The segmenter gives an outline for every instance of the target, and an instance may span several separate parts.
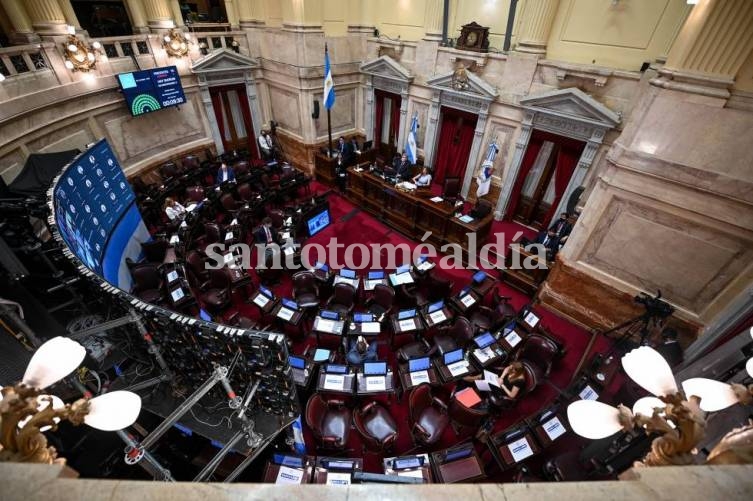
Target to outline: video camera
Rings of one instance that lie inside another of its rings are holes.
[[[655,297],[648,295],[650,294],[642,293],[634,297],[634,301],[644,306],[646,310],[646,314],[651,317],[666,318],[674,314],[675,308],[666,302],[661,300],[662,295],[660,289]]]

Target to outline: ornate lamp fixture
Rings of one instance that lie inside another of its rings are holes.
[[[623,369],[633,381],[655,396],[640,399],[634,403],[632,411],[623,405],[615,407],[596,401],[582,400],[571,403],[567,408],[568,419],[575,433],[590,439],[605,438],[621,430],[629,430],[635,427],[643,427],[647,432],[662,434],[652,442],[651,451],[635,466],[687,465],[696,463],[696,446],[703,438],[706,425],[705,413],[721,410],[736,403],[749,404],[753,399],[753,386],[733,385],[702,378],[695,378],[684,381],[680,392],[668,364],[658,352],[648,346],[641,346],[622,357]],[[753,463],[753,423],[745,427],[732,430],[713,449],[705,461],[710,464]],[[746,363],[746,369],[753,378],[753,358]]]
[[[181,31],[172,28],[163,38],[163,47],[169,56],[180,58],[188,54],[190,39],[190,35],[186,34]]]
[[[74,33],[68,36],[63,48],[64,64],[69,70],[74,71],[88,72],[96,68],[97,57],[100,53],[102,47],[99,42],[94,42],[90,48],[86,43],[78,38]]]
[[[137,418],[141,408],[141,400],[138,395],[125,391],[116,391],[104,394],[91,399],[80,399],[71,404],[65,404],[57,396],[43,394],[44,389],[65,377],[78,367],[86,355],[85,349],[75,341],[62,337],[56,337],[43,344],[32,357],[22,381],[13,386],[0,389],[0,461],[46,463],[64,463],[65,459],[57,457],[57,452],[54,447],[49,447],[43,432],[56,429],[60,420],[66,420],[75,425],[86,424],[100,430],[115,431],[131,425]]]
[[[231,44],[232,50],[236,52],[237,53],[239,53],[240,44],[239,43],[237,40],[233,39]]]

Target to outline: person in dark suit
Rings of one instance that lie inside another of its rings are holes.
[[[279,238],[276,231],[272,226],[272,219],[266,216],[262,221],[261,227],[254,231],[254,239],[259,244],[265,245],[265,262],[269,262],[274,254],[274,244],[280,245]]]
[[[226,182],[235,182],[235,175],[233,169],[224,162],[222,162],[221,166],[218,170],[216,177],[216,184],[218,185],[222,184]]]
[[[683,351],[678,341],[678,334],[676,330],[670,327],[664,329],[661,335],[663,342],[654,348],[661,354],[671,367],[675,367],[683,362]]]
[[[396,172],[397,177],[403,180],[409,180],[411,177],[411,169],[412,165],[408,159],[407,155],[404,151],[400,158],[396,160],[393,166]]]
[[[551,228],[546,232],[540,232],[537,237],[534,243],[538,244],[542,244],[546,250],[547,254],[547,259],[551,261],[554,260],[554,257],[559,249],[559,239],[556,234]]]
[[[553,231],[559,238],[560,244],[564,244],[572,230],[572,224],[568,221],[569,215],[565,212],[560,214],[560,218],[551,225],[549,229]]]
[[[346,191],[347,175],[346,171],[347,167],[353,164],[355,156],[355,151],[351,143],[345,141],[344,137],[341,136],[338,141],[337,152],[338,150],[338,160],[336,170],[336,181],[341,193]]]

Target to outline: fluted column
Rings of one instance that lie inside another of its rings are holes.
[[[320,0],[282,0],[282,22],[284,30],[311,33],[323,33],[322,27],[323,21],[323,2]]]
[[[130,19],[133,33],[144,33],[149,31],[147,24],[146,17],[142,0],[125,0],[125,4],[130,17]]]
[[[174,22],[175,22],[176,26],[181,27],[185,26],[182,13],[180,7],[179,0],[170,0],[170,6]]]
[[[444,4],[443,0],[426,0],[425,15],[425,33],[424,40],[440,42],[442,41],[442,32],[443,10]]]
[[[559,6],[559,0],[536,0],[527,2],[523,15],[521,26],[520,40],[515,50],[519,52],[531,53],[545,55],[552,25]]]
[[[81,26],[78,20],[70,0],[58,0],[67,24],[75,27],[77,31],[81,30]]]
[[[349,33],[355,33],[372,34],[376,26],[375,19],[376,8],[378,7],[377,3],[370,0],[351,0],[348,4],[348,27],[347,29]]]
[[[0,1],[12,27],[13,32],[8,34],[12,42],[17,43],[21,43],[35,41],[39,41],[39,37],[34,33],[30,19],[20,0],[0,0]]]
[[[753,2],[749,0],[699,0],[680,32],[668,55],[666,65],[659,71],[660,76],[651,80],[651,84],[661,87],[725,99],[730,96],[729,89],[746,58],[753,49]]]
[[[236,8],[237,1],[229,0],[224,0],[225,5],[226,13],[228,21],[232,28],[237,28],[239,25],[239,17]]]
[[[242,28],[262,27],[265,23],[264,18],[264,8],[263,3],[259,0],[236,0],[239,19],[239,23]]]
[[[148,26],[153,29],[162,29],[175,27],[175,23],[173,22],[171,9],[167,0],[143,0]]]
[[[24,4],[31,20],[33,29],[40,35],[58,35],[67,33],[65,17],[59,3],[55,0],[26,0]]]

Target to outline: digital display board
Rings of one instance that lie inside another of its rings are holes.
[[[309,218],[307,224],[309,232],[309,236],[313,236],[325,228],[330,224],[330,217],[329,210],[327,209]]]
[[[93,271],[102,275],[103,257],[112,232],[124,216],[134,206],[135,196],[118,162],[107,141],[103,139],[73,161],[59,179],[54,192],[56,218],[60,233],[72,251]],[[140,222],[140,216],[137,212],[134,216]]]
[[[184,104],[186,100],[177,68],[173,66],[155,68],[136,72],[122,73],[117,76],[119,84],[132,115],[137,116],[164,108]]]

